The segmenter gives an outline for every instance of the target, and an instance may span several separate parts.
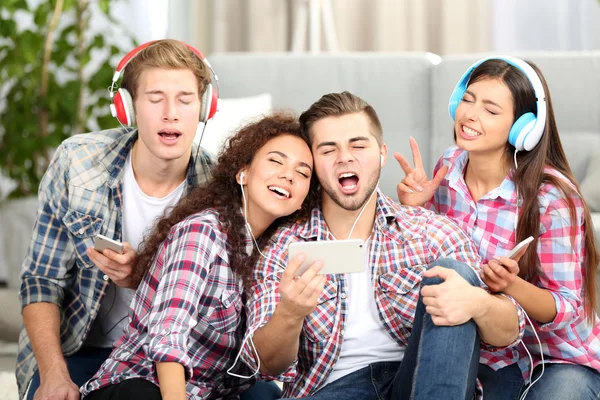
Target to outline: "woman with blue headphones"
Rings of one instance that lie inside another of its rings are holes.
[[[514,297],[525,311],[528,323],[520,345],[501,349],[482,349],[479,374],[486,400],[493,399],[597,399],[600,395],[600,325],[596,311],[596,270],[600,260],[589,210],[581,196],[562,147],[546,82],[534,63],[503,56],[482,59],[469,68],[458,83],[450,99],[449,112],[454,121],[454,137],[456,145],[449,148],[438,162],[431,180],[425,174],[416,142],[411,138],[414,168],[399,154],[394,154],[406,175],[397,188],[400,202],[407,205],[422,205],[451,218],[473,238],[485,263],[482,278],[491,291]],[[517,244],[529,236],[533,237],[531,244],[510,258],[506,257]]]

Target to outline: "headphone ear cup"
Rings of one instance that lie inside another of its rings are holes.
[[[456,110],[457,106],[461,101],[467,88],[470,76],[474,69],[481,62],[478,62],[470,67],[462,76],[457,83],[450,97],[448,108],[449,113],[452,119],[455,120]]]
[[[130,94],[126,89],[121,88],[117,90],[114,96],[113,103],[113,107],[111,107],[111,111],[113,116],[123,125],[129,127],[135,125],[135,115],[132,98]]]
[[[208,84],[201,98],[200,122],[205,122],[212,117],[211,113],[213,98],[213,89],[211,84]],[[215,105],[216,108],[216,102]]]
[[[528,138],[528,136],[536,122],[536,116],[530,112],[524,114],[514,122],[509,133],[508,141],[512,145],[519,151],[529,150],[537,145],[541,136],[536,139],[534,144],[534,138]],[[526,138],[528,143],[527,150],[525,144]]]
[[[459,84],[460,85],[457,85],[452,94],[449,101],[449,105],[448,107],[449,113],[452,119],[455,120],[456,113],[456,109],[458,105],[464,96],[465,88],[463,87]]]

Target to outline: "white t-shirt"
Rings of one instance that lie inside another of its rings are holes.
[[[185,187],[185,180],[169,194],[162,198],[156,198],[146,195],[140,188],[135,179],[132,164],[131,151],[128,156],[124,167],[123,186],[123,241],[128,242],[136,252],[145,235],[153,228],[155,220],[161,217],[166,208],[176,204],[181,197]],[[110,348],[114,342],[120,337],[127,320],[129,306],[135,292],[134,290],[122,288],[111,282],[107,290],[99,311],[85,342],[87,346]]]
[[[366,241],[365,246],[369,250],[366,255],[364,272],[347,274],[346,279],[348,290],[346,294],[347,317],[340,355],[333,370],[326,380],[327,384],[374,363],[390,361],[401,361],[405,350],[388,334],[379,317],[374,295],[373,284],[369,262],[370,256],[370,241]]]

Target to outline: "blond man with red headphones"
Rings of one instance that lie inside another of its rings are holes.
[[[215,114],[218,96],[212,85],[217,78],[205,57],[193,47],[175,40],[161,40],[141,45],[125,56],[116,69],[110,89],[111,111],[123,127],[75,136],[64,141],[56,151],[39,188],[39,206],[30,246],[22,267],[21,299],[24,328],[20,335],[17,374],[20,398],[37,399],[79,399],[79,386],[89,380],[110,353],[114,341],[121,335],[134,289],[130,281],[131,267],[144,234],[152,227],[153,220],[178,201],[183,194],[209,179],[214,160],[211,155],[193,144],[199,122],[206,122]],[[94,248],[98,234],[121,243],[121,252],[107,249],[99,251]],[[116,81],[123,78],[119,89]]]

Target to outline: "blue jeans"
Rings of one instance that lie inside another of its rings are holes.
[[[71,356],[65,359],[71,379],[76,385],[80,387],[91,378],[97,371],[110,354],[112,349],[106,348],[82,347],[80,350]],[[40,384],[40,380],[39,371],[36,371],[32,379],[27,395],[27,400],[33,400],[34,395]]]
[[[585,366],[574,364],[564,364],[546,363],[543,375],[529,390],[526,396],[526,400],[558,399],[581,400],[596,400],[600,398],[600,372]],[[494,371],[485,365],[480,365],[478,376],[482,382],[485,400],[518,400],[527,388],[524,383],[520,369],[516,364]],[[534,369],[533,382],[540,376],[543,369],[539,366]]]
[[[319,400],[333,400],[350,399],[354,400],[371,399],[383,400],[394,399],[464,399],[471,400],[475,390],[480,346],[476,324],[472,321],[454,327],[437,326],[433,323],[430,315],[426,313],[424,304],[419,298],[410,339],[402,363],[375,363],[341,378],[325,386],[306,399]],[[478,286],[479,280],[475,272],[465,264],[455,260],[443,259],[433,263],[430,267],[439,266],[455,270],[471,285]],[[444,282],[439,278],[424,278],[421,285],[436,285]]]
[[[80,387],[86,382],[91,379],[111,353],[112,349],[105,348],[83,347],[76,353],[65,359],[70,376],[73,382]],[[255,385],[241,394],[241,400],[270,400],[279,398],[281,394],[279,387],[273,382],[257,381]],[[27,396],[27,400],[33,400],[35,392],[40,386],[39,370],[33,377]]]

